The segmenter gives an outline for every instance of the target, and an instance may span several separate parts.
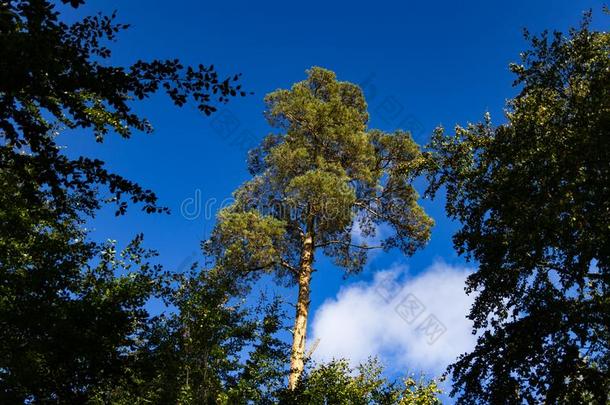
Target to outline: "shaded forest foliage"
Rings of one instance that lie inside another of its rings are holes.
[[[494,126],[488,116],[480,123],[457,128],[449,134],[440,127],[423,151],[404,131],[388,134],[367,128],[366,101],[357,85],[337,81],[333,71],[312,68],[306,81],[270,94],[266,99],[269,122],[283,133],[269,137],[249,157],[253,179],[238,190],[235,205],[219,214],[218,226],[203,248],[215,261],[175,275],[161,267],[154,251],[146,249],[139,233],[129,243],[97,242],[84,226],[102,207],[112,205],[119,216],[133,206],[152,214],[169,213],[152,191],[106,168],[104,162],[84,156],[69,159],[57,143],[65,128],[103,142],[106,136],[130,137],[136,131],[152,132],[151,122],[133,112],[139,101],[163,91],[177,107],[193,103],[204,115],[214,114],[218,105],[245,95],[239,74],[223,76],[211,65],[184,66],[179,60],[140,60],[127,67],[110,64],[111,44],[128,25],[116,22],[116,15],[92,15],[71,24],[63,23],[56,4],[46,0],[0,2],[0,367],[0,403],[236,404],[244,403],[439,404],[439,382],[425,379],[386,380],[381,366],[373,360],[353,369],[346,359],[315,365],[303,355],[309,295],[298,302],[293,331],[300,339],[289,353],[286,304],[276,297],[261,296],[253,306],[244,296],[260,272],[270,272],[308,288],[316,249],[329,256],[349,274],[361,271],[369,246],[355,245],[349,236],[354,220],[370,236],[378,223],[389,223],[396,232],[378,247],[397,248],[408,256],[428,240],[432,223],[420,207],[412,182],[417,175],[428,176],[428,196],[446,192],[446,213],[462,225],[454,237],[456,250],[480,266],[467,280],[467,291],[477,295],[469,316],[479,334],[475,350],[460,357],[449,369],[459,403],[608,403],[610,388],[610,135],[610,34],[590,29],[590,14],[579,28],[567,32],[527,36],[532,45],[512,67],[520,93],[507,104],[507,124]],[[299,215],[292,221],[264,206],[247,204],[276,199],[296,208]],[[169,309],[161,314],[149,314],[147,303],[155,298]],[[324,216],[318,203],[333,195],[333,217]],[[62,1],[66,7],[79,8],[83,0]]]

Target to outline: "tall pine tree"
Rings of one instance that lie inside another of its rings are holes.
[[[362,271],[369,250],[397,248],[409,256],[428,240],[432,221],[418,204],[418,195],[412,184],[415,169],[421,158],[420,150],[408,133],[399,131],[393,134],[367,129],[368,116],[367,107],[362,91],[357,85],[338,81],[332,71],[315,67],[308,71],[307,79],[294,85],[290,90],[278,90],[266,96],[266,116],[270,125],[280,131],[266,137],[260,146],[249,154],[249,170],[253,177],[234,193],[236,202],[219,213],[218,222],[207,245],[207,251],[215,257],[218,266],[235,273],[235,280],[251,281],[266,273],[271,273],[290,284],[298,284],[298,296],[294,325],[289,388],[295,388],[303,369],[306,330],[310,298],[310,286],[316,254],[321,251],[349,274]],[[374,244],[370,243],[382,223],[393,229],[391,234]]]

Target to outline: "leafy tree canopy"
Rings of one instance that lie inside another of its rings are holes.
[[[442,128],[437,131],[430,145],[432,165],[430,194],[443,185],[447,190],[447,214],[463,223],[453,239],[457,250],[479,263],[479,269],[468,278],[467,290],[476,294],[470,317],[481,334],[474,351],[461,357],[451,368],[455,379],[454,394],[460,394],[460,403],[607,403],[610,390],[610,168],[610,33],[591,30],[589,13],[580,28],[571,30],[567,35],[557,32],[536,37],[525,34],[533,47],[522,54],[522,62],[510,65],[522,92],[508,104],[507,124],[493,127],[488,116],[482,123],[456,128],[454,134],[446,134]]]
[[[372,359],[353,369],[346,360],[338,360],[321,364],[306,370],[299,384],[295,390],[287,390],[280,394],[280,403],[293,404],[329,404],[362,405],[441,405],[438,395],[441,391],[438,386],[438,382],[434,380],[428,381],[422,378],[417,380],[412,377],[406,378],[402,384],[389,381],[382,376],[383,370],[377,360]]]
[[[84,221],[106,202],[117,203],[117,214],[124,213],[129,202],[140,203],[146,212],[167,211],[158,206],[153,192],[105,169],[103,162],[85,157],[71,159],[62,153],[56,141],[58,133],[65,128],[91,131],[99,142],[112,131],[128,138],[135,131],[151,131],[150,123],[132,111],[133,103],[163,89],[176,105],[193,102],[206,114],[212,113],[217,105],[242,92],[234,77],[221,79],[212,66],[184,67],[176,60],[138,61],[129,67],[113,66],[109,61],[111,51],[108,46],[127,25],[114,22],[115,16],[92,15],[70,25],[64,23],[52,2],[41,0],[0,2],[0,185],[0,403],[82,403],[104,386],[116,385],[131,367],[140,338],[151,324],[143,305],[152,297],[167,295],[166,279],[160,268],[151,263],[153,254],[141,248],[142,237],[138,236],[121,255],[115,251],[114,243],[95,243],[89,240]],[[104,201],[101,195],[104,186],[110,192],[111,198]],[[83,1],[72,1],[71,6],[77,7]]]
[[[165,297],[176,310],[155,319],[140,335],[140,344],[133,353],[134,361],[118,383],[101,387],[93,397],[92,403],[135,404],[155,403],[160,404],[267,404],[274,403],[278,391],[283,389],[287,371],[287,344],[279,338],[279,333],[285,330],[283,323],[285,317],[279,300],[261,297],[258,305],[251,307],[242,300],[232,295],[232,282],[214,270],[198,269],[195,264],[190,272],[176,276],[175,287]]]
[[[64,127],[72,129],[91,129],[99,142],[111,131],[128,138],[134,130],[152,131],[150,123],[132,111],[132,101],[141,100],[162,88],[176,105],[181,106],[191,99],[202,112],[208,115],[215,111],[215,102],[226,102],[230,96],[246,95],[236,83],[238,76],[221,79],[213,66],[184,67],[178,60],[140,60],[127,67],[108,64],[112,50],[107,46],[129,25],[115,22],[115,14],[90,16],[70,25],[63,23],[53,3],[45,0],[0,2],[0,49],[2,56],[0,63],[0,134],[3,140],[3,163],[7,153],[28,153],[35,161],[37,181],[51,188],[58,199],[64,188],[88,194],[92,183],[107,185],[118,206],[117,213],[123,213],[127,206],[126,195],[134,202],[143,202],[146,212],[167,211],[156,205],[156,194],[120,176],[106,171],[101,161],[84,157],[72,160],[61,154],[56,144],[55,131]],[[97,200],[89,198],[87,204],[97,207]],[[76,7],[84,1],[71,1],[72,6]]]

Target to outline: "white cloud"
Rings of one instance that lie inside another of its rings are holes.
[[[445,370],[446,366],[454,361],[458,355],[469,350],[474,346],[475,338],[471,333],[472,323],[465,318],[473,299],[464,293],[464,282],[471,269],[451,266],[438,261],[416,277],[409,277],[406,266],[395,266],[391,269],[378,272],[372,282],[351,284],[341,289],[336,298],[327,300],[315,312],[311,326],[312,341],[320,338],[320,342],[313,355],[315,361],[327,361],[333,358],[347,358],[354,364],[364,361],[370,356],[378,356],[390,370],[406,372],[423,372],[439,376]]]

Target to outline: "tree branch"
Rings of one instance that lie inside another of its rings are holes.
[[[382,247],[384,246],[376,246],[360,245],[346,242],[339,240],[331,240],[319,245],[316,245],[315,248],[323,247],[328,246],[332,244],[341,244],[347,246],[365,250],[380,249],[384,248]]]

